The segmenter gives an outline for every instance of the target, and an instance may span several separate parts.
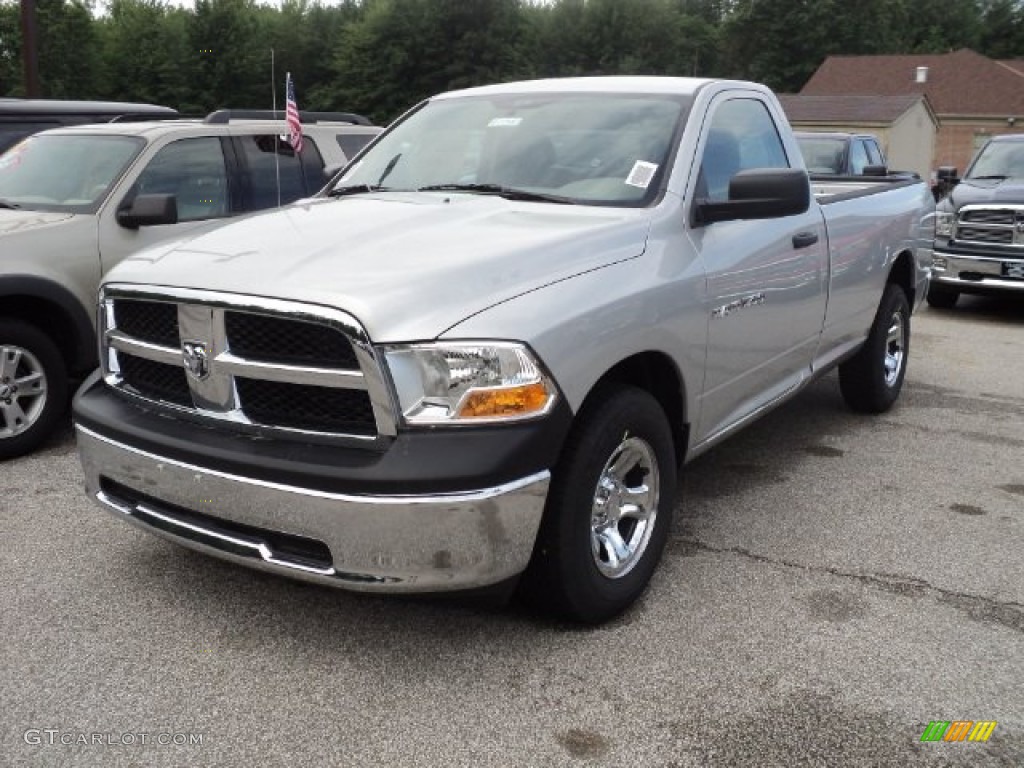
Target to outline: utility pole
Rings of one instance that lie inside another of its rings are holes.
[[[40,88],[38,68],[37,31],[36,23],[35,0],[21,0],[21,23],[24,85],[26,98],[40,98]]]

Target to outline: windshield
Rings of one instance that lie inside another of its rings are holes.
[[[376,142],[334,185],[334,194],[360,189],[416,190],[440,187],[452,191],[511,196],[518,190],[518,199],[554,199],[560,202],[621,206],[646,205],[657,196],[687,104],[676,95],[570,94],[535,93],[463,97],[430,101]]]
[[[993,142],[987,144],[975,160],[965,178],[1024,178],[1024,142],[1017,141]]]
[[[844,157],[846,150],[846,140],[839,138],[797,137],[798,144],[802,154],[806,168],[809,173],[832,174],[842,174],[844,165]]]
[[[139,151],[144,142],[134,137],[57,134],[53,135],[35,135],[12,147],[0,157],[0,199],[9,206],[31,210],[82,213],[92,213],[98,208],[112,184]]]

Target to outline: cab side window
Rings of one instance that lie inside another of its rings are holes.
[[[212,137],[184,139],[175,141],[160,149],[140,175],[135,184],[136,194],[171,194],[176,196],[179,222],[185,222],[225,216],[230,214],[229,185],[224,155],[220,140]]]
[[[765,104],[755,99],[740,98],[728,100],[717,107],[712,117],[703,152],[698,180],[696,198],[722,203],[728,199],[729,180],[739,171],[762,168],[788,168],[790,165],[774,121]]]
[[[241,150],[243,167],[248,181],[248,187],[243,206],[245,210],[251,211],[268,209],[278,205],[278,178],[280,182],[280,203],[283,205],[315,193],[324,183],[322,158],[314,142],[308,135],[304,137],[301,153],[296,153],[287,140],[287,136],[273,135],[246,135],[235,138]]]
[[[851,145],[850,160],[850,173],[854,175],[863,175],[864,169],[869,163],[867,152],[863,140],[854,140]]]
[[[869,159],[869,163],[872,165],[880,166],[885,165],[882,154],[878,145],[874,140],[867,140],[866,145]]]

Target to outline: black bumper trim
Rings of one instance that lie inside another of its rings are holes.
[[[177,418],[167,412],[129,401],[115,394],[94,374],[85,381],[73,399],[74,422],[106,438],[156,455],[217,471],[330,493],[365,494],[428,494],[461,492],[501,485],[554,467],[573,419],[565,400],[559,400],[552,412],[539,420],[498,426],[443,428],[400,432],[383,451],[363,448],[248,435]]]

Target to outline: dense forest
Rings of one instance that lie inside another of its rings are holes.
[[[219,107],[270,107],[271,95],[271,48],[275,55],[279,99],[285,71],[292,71],[302,109],[353,109],[385,122],[426,95],[457,87],[523,78],[594,74],[657,74],[743,77],[762,81],[781,91],[797,91],[827,54],[940,53],[967,46],[994,58],[1024,58],[1024,0],[613,0],[347,0],[327,6],[305,0],[285,0],[280,7],[247,0],[197,0],[189,9],[154,0],[36,0],[40,78],[44,97],[143,101],[168,105],[193,114]],[[18,0],[0,0],[0,95],[23,95],[20,10]]]

